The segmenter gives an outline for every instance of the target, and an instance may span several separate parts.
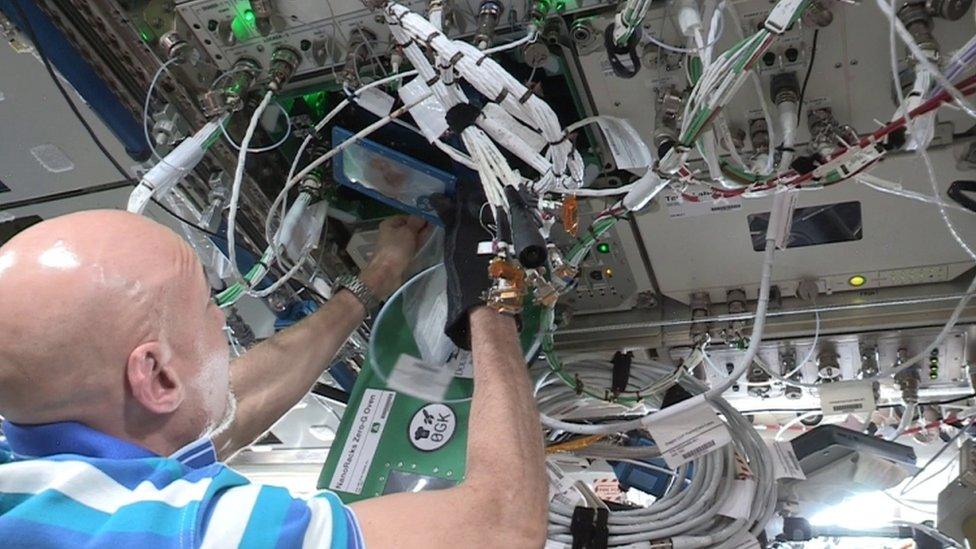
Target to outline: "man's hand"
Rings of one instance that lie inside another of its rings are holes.
[[[379,227],[380,232],[377,245],[370,263],[360,274],[360,278],[380,300],[385,300],[403,283],[404,273],[427,238],[431,229],[425,220],[416,217],[398,216],[383,221]]]

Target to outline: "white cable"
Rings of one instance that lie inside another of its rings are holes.
[[[909,402],[905,404],[901,419],[900,420],[897,429],[886,439],[890,441],[897,440],[910,426],[913,421],[916,410],[918,406],[916,402]]]
[[[793,427],[806,419],[814,417],[823,413],[819,410],[815,410],[806,412],[793,418],[786,423],[782,425],[774,437],[775,442],[783,440],[783,435]]]
[[[881,192],[934,205],[938,205],[971,215],[976,215],[976,212],[962,206],[953,202],[945,202],[938,198],[900,188],[897,183],[891,182],[869,174],[861,174],[856,177],[857,181],[874,190]]]
[[[275,143],[265,147],[250,149],[246,152],[253,154],[268,152],[275,150],[285,143],[291,135],[292,129],[292,121],[290,115],[283,105],[279,103],[274,103],[281,111],[286,120],[287,128],[284,136]],[[223,135],[231,147],[235,150],[240,151],[240,146],[235,143],[227,131],[225,124],[221,124],[220,128]]]
[[[236,219],[241,188],[244,176],[244,169],[249,146],[262,116],[274,95],[274,91],[268,91],[252,115],[250,122],[241,144],[241,149],[238,153],[238,158],[229,205],[227,234],[228,254],[231,272],[233,278],[235,282],[242,278],[236,260],[236,244],[235,239]]]
[[[949,82],[937,67],[932,63],[914,40],[911,34],[884,0],[876,0],[876,4],[882,12],[894,25],[899,36],[920,65],[952,96],[958,106],[970,117],[976,118],[976,111],[961,92]]]
[[[168,72],[168,68],[181,60],[177,57],[169,60],[160,66],[150,83],[143,106],[143,128],[146,141],[154,157],[158,160],[162,160],[162,156],[157,151],[154,141],[151,137],[149,131],[149,108],[154,90],[163,72]]]

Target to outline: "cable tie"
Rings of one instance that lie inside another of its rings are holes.
[[[485,60],[489,58],[489,55],[485,54],[475,62],[475,65],[480,67],[480,66]]]
[[[518,99],[519,103],[524,104],[535,95],[531,89],[526,89],[526,92]]]
[[[562,138],[557,141],[552,142],[548,142],[548,146],[553,147],[562,143],[568,140],[569,138],[568,134],[564,133],[563,134]]]
[[[437,36],[441,34],[439,31],[434,31],[426,38],[424,42],[428,48],[433,49],[432,42]]]
[[[463,52],[458,51],[451,59],[447,68],[453,68],[464,56]]]
[[[432,87],[435,84],[440,80],[440,76],[436,75],[429,80],[425,83],[428,87]]]
[[[501,92],[499,94],[494,100],[494,102],[499,104],[503,102],[506,97],[508,96],[509,92],[507,88],[503,88]]]

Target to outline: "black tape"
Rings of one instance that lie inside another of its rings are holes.
[[[609,542],[609,534],[608,521],[609,511],[605,508],[598,508],[596,511],[596,518],[593,530],[593,535],[590,541],[589,549],[607,549]]]
[[[607,28],[604,34],[604,44],[612,70],[616,76],[625,79],[633,78],[640,71],[641,65],[637,51],[637,47],[641,38],[641,31],[639,26],[629,38],[626,44],[622,46],[618,46],[613,38],[614,23],[611,23]],[[623,64],[618,56],[627,55],[633,67],[632,69]]]
[[[447,111],[446,116],[446,120],[449,127],[454,133],[459,135],[468,127],[474,124],[478,117],[481,116],[481,109],[470,104],[466,103],[459,103]]]
[[[947,195],[954,201],[963,207],[975,213],[976,213],[976,199],[969,197],[964,193],[976,193],[976,181],[960,180],[952,183],[947,190]]]
[[[669,139],[664,141],[659,145],[657,150],[658,158],[664,158],[671,149],[675,146],[675,142]]]
[[[588,549],[594,533],[594,521],[596,513],[595,509],[577,506],[574,510],[571,521],[570,530],[573,540],[572,545],[572,549]]]
[[[608,518],[609,514],[608,509],[602,507],[597,509],[577,506],[574,510],[570,530],[573,540],[572,549],[607,549],[609,538]]]
[[[907,129],[903,127],[888,134],[882,146],[887,151],[899,150],[903,148],[907,141]]]
[[[819,165],[816,155],[810,155],[806,156],[799,156],[794,159],[790,166],[796,172],[801,175],[805,175],[814,171]]]
[[[504,191],[509,203],[509,210],[512,234],[512,243],[521,264],[526,268],[538,268],[545,264],[548,255],[545,240],[541,235],[537,221],[534,215],[530,210],[518,190],[511,186],[506,186]]]
[[[633,356],[633,352],[616,352],[611,361],[613,367],[612,374],[611,389],[616,395],[626,391],[630,379],[631,367]]]

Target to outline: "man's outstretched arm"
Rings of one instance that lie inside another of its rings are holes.
[[[548,486],[545,472],[543,439],[532,389],[513,320],[484,306],[470,312],[470,326],[475,375],[475,386],[468,428],[467,469],[465,481],[457,487],[446,490],[385,496],[355,503],[351,506],[358,518],[368,546],[431,549],[465,547],[541,547],[545,542]]]
[[[363,320],[366,310],[352,292],[340,291],[314,314],[250,349],[231,365],[231,384],[237,400],[237,414],[229,429],[213,437],[220,459],[226,459],[261,436],[302,398],[330,364],[333,358],[351,334]],[[417,218],[396,217],[381,224],[379,241],[371,263],[360,273],[360,278],[379,299],[385,299],[401,284],[403,274],[427,233],[425,221]]]

